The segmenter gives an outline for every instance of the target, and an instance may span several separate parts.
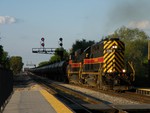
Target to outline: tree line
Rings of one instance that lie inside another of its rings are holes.
[[[125,43],[125,56],[126,62],[128,61],[132,61],[134,65],[134,67],[136,71],[136,75],[141,76],[147,76],[148,54],[148,41],[150,38],[145,32],[136,28],[134,29],[127,28],[125,27],[121,27],[121,28],[116,30],[114,33],[114,34],[107,36],[107,38],[118,37]]]
[[[8,54],[8,52],[4,51],[3,47],[4,46],[0,45],[0,68],[4,68],[7,69],[12,70],[12,71],[14,75],[20,73],[22,69],[23,65],[22,58],[21,56],[11,56],[11,58]]]

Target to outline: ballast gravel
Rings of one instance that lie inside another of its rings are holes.
[[[84,88],[77,86],[75,86],[67,84],[59,84],[65,87],[69,88],[76,91],[84,93],[98,99],[109,102],[111,104],[113,104],[126,105],[133,104],[131,105],[136,104],[142,104],[139,102],[127,99],[121,97],[117,97],[110,95],[99,92]]]

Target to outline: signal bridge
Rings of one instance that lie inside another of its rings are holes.
[[[32,53],[47,54],[53,54],[55,52],[56,48],[32,48]]]
[[[55,50],[58,48],[45,48],[45,43],[44,42],[45,40],[42,36],[41,41],[42,42],[40,42],[42,47],[40,48],[32,48],[32,53],[46,54],[54,54],[56,52],[60,53],[61,55],[62,53],[61,54],[62,50]],[[63,44],[63,42],[62,44],[63,38],[59,38],[59,44],[62,49]]]

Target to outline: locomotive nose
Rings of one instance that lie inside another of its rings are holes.
[[[104,66],[103,66],[105,74],[106,73],[122,73],[124,71],[126,70],[122,70],[125,68],[124,61],[124,50],[125,46],[124,48],[124,43],[120,42],[122,41],[110,40],[112,41],[108,41],[104,42]]]

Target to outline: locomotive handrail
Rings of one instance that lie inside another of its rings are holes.
[[[100,66],[98,70],[99,74],[98,75],[99,84],[98,82],[99,86],[97,87],[102,88],[102,83],[103,85],[102,80],[102,75],[103,67],[102,69],[103,64],[100,64]]]
[[[135,81],[135,71],[133,65],[133,63],[128,61],[128,63],[131,68],[133,72],[133,76],[132,74],[133,78],[133,81]]]

